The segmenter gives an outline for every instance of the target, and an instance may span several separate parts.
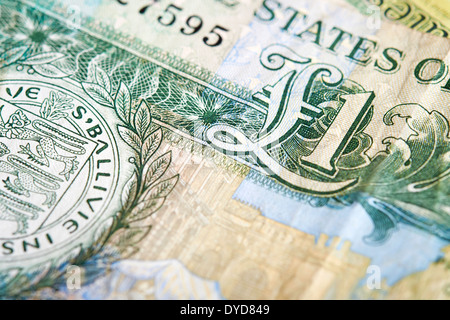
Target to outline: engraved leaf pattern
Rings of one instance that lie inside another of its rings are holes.
[[[20,47],[15,48],[5,51],[4,53],[0,54],[0,68],[2,68],[10,65],[17,62],[17,61],[23,57],[28,50],[28,46],[22,46]]]
[[[43,64],[33,65],[33,67],[34,71],[43,76],[45,76],[51,78],[64,78],[70,76],[70,74],[68,74],[57,67],[51,64],[46,63],[48,64]]]
[[[130,92],[127,86],[122,82],[121,82],[116,96],[115,103],[115,108],[118,115],[122,121],[126,123],[130,123],[131,107],[131,97]]]
[[[98,103],[104,106],[111,107],[115,104],[111,96],[106,89],[97,84],[93,83],[82,83],[82,86],[88,95]]]
[[[166,197],[162,197],[160,198],[152,198],[154,199],[145,200],[141,202],[134,208],[129,217],[129,219],[130,223],[146,219],[152,215],[161,208],[164,203],[166,199]]]
[[[43,102],[40,109],[40,115],[44,118],[50,120],[57,120],[62,118],[66,118],[68,115],[67,111],[71,110],[74,106],[73,102],[72,104],[73,99],[69,98],[65,95],[61,93],[56,94],[51,90],[49,98],[46,98]]]
[[[137,179],[136,174],[133,174],[123,188],[121,200],[122,202],[122,207],[127,208],[131,205],[130,200],[134,199],[136,195],[137,189]]]
[[[120,229],[115,235],[111,242],[119,249],[122,255],[130,256],[140,250],[135,247],[141,241],[146,238],[151,230],[151,226],[146,227],[137,227]]]
[[[57,60],[61,59],[66,56],[62,53],[56,52],[44,52],[46,53],[42,53],[29,57],[25,60],[20,62],[21,64],[26,65],[35,65],[48,64]]]
[[[170,164],[172,160],[172,155],[171,151],[169,151],[158,158],[144,168],[145,176],[145,187],[147,188],[164,175],[170,165]]]
[[[134,126],[137,132],[141,138],[145,138],[151,123],[151,118],[150,109],[145,100],[142,100],[142,101],[137,111],[134,116]]]
[[[145,200],[153,199],[161,197],[166,197],[173,189],[177,183],[179,179],[179,175],[177,175],[173,177],[163,181],[157,184],[144,193],[141,197],[141,199],[147,199]]]
[[[40,114],[43,118],[47,119],[49,118],[51,113],[51,109],[49,105],[48,99],[45,99],[42,104],[40,110]]]
[[[111,93],[111,82],[110,78],[106,72],[102,69],[100,67],[96,66],[95,73],[95,78],[97,82],[97,84],[104,88],[109,93]]]
[[[141,141],[139,137],[136,133],[129,129],[123,126],[118,125],[118,130],[119,134],[124,141],[129,145],[137,152],[139,153],[141,148]]]
[[[145,140],[142,147],[141,157],[142,157],[144,163],[145,163],[152,157],[155,152],[160,146],[162,142],[162,138],[163,134],[161,127],[149,135]]]
[[[82,249],[62,264],[39,271],[39,280],[32,283],[19,272],[4,282],[0,274],[0,296],[4,293],[8,296],[21,296],[27,292],[31,294],[34,290],[52,286],[56,283],[65,283],[65,266],[70,265],[81,266],[101,261],[102,265],[108,265],[122,256],[135,254],[140,248],[136,245],[145,238],[151,230],[151,225],[143,226],[136,222],[147,218],[160,209],[178,181],[178,176],[170,177],[167,172],[171,162],[171,152],[155,156],[163,140],[163,132],[159,126],[153,127],[150,107],[153,103],[146,100],[159,89],[158,73],[150,84],[149,95],[136,95],[136,87],[131,93],[130,88],[134,84],[124,77],[118,80],[112,76],[115,71],[96,62],[88,65],[95,66],[90,72],[86,68],[86,63],[81,56],[82,52],[65,51],[58,52],[59,47],[52,46],[52,51],[41,51],[29,46],[17,46],[16,48],[0,53],[0,68],[16,63],[22,65],[29,66],[29,74],[33,72],[47,78],[61,78],[70,77],[80,83],[86,94],[100,105],[114,110],[118,119],[117,129],[121,139],[135,152],[135,158],[128,159],[134,166],[134,171],[126,182],[120,195],[122,206],[110,221],[104,224],[94,242],[91,246]],[[50,120],[55,120],[68,116],[68,110],[73,107],[72,101],[65,96],[61,96],[51,92],[48,98],[43,101],[40,107],[40,116]],[[66,73],[66,64],[72,64],[76,70],[73,74]],[[39,23],[52,19],[39,16]],[[18,96],[23,90],[21,86],[14,95]],[[14,97],[9,87],[6,92],[9,96]],[[24,285],[17,285],[21,279],[25,279]],[[74,39],[70,38],[67,46],[73,44]],[[20,289],[13,292],[10,288]],[[113,253],[107,248],[113,247]],[[15,283],[11,287],[8,283]]]

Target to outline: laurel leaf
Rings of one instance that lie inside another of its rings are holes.
[[[115,108],[118,115],[122,121],[126,123],[130,123],[131,109],[131,95],[129,90],[127,86],[122,82],[121,82],[116,96],[115,103]]]
[[[172,160],[172,152],[170,151],[161,156],[151,163],[145,166],[144,170],[145,178],[145,185],[144,183],[145,188],[147,188],[164,175],[170,165],[170,164]]]
[[[112,242],[116,246],[120,248],[132,246],[136,244],[145,239],[151,230],[151,226],[146,226],[144,227],[138,227],[126,228],[122,229],[115,234]]]
[[[141,198],[140,196],[141,201],[153,199],[162,197],[166,197],[173,189],[177,183],[179,179],[179,175],[175,175],[174,177],[170,178],[159,183],[142,194]]]
[[[51,111],[50,113],[49,102],[47,98],[46,98],[41,105],[40,110],[40,116],[45,119],[47,119],[50,115]]]
[[[58,120],[63,118],[67,118],[68,117],[68,113],[60,111],[54,111],[56,112],[52,113],[50,118],[48,119],[51,120]]]
[[[51,64],[41,64],[37,65],[33,65],[33,69],[39,74],[46,77],[51,78],[64,78],[70,76],[70,74],[68,74],[57,67]]]
[[[123,126],[118,125],[120,126],[117,126],[119,134],[124,141],[130,146],[138,153],[140,152],[141,146],[141,142],[140,138],[136,133],[129,129]]]
[[[123,208],[127,208],[130,205],[136,195],[137,189],[137,183],[136,174],[133,174],[127,182],[123,188],[121,199]]]
[[[62,53],[56,52],[44,52],[46,53],[42,53],[35,55],[34,55],[28,58],[24,61],[21,61],[21,64],[28,65],[36,65],[47,64],[65,57],[66,56]]]
[[[109,76],[104,70],[97,66],[96,65],[95,74],[95,79],[96,77],[97,84],[106,89],[106,91],[110,93],[112,89],[111,85],[111,81]]]
[[[133,210],[131,214],[127,217],[127,221],[130,223],[143,220],[149,217],[161,208],[164,203],[166,198],[164,197],[160,197],[162,198],[156,198],[143,201],[138,204]]]
[[[142,147],[141,156],[143,160],[144,163],[148,161],[154,154],[156,151],[160,146],[162,142],[162,139],[163,133],[161,128],[159,128],[156,130],[147,137],[144,142]]]
[[[98,103],[104,106],[111,107],[115,104],[114,103],[109,93],[102,87],[97,84],[93,83],[82,83],[83,88],[90,97]]]
[[[141,104],[140,104],[138,109],[134,116],[134,126],[140,137],[144,139],[150,126],[152,120],[150,110],[150,108],[145,100],[142,100]]]
[[[4,53],[0,54],[0,68],[6,67],[7,66],[16,62],[23,57],[24,54],[28,51],[28,47],[26,46],[23,46],[15,48],[5,51]]]

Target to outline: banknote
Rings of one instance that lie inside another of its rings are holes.
[[[442,35],[428,34],[382,18],[377,23],[344,0],[216,0],[106,1],[98,0],[20,1],[0,0],[0,298],[14,299],[450,299],[450,187],[450,108],[450,40]]]
[[[381,18],[401,23],[413,29],[443,37],[449,38],[450,28],[450,1],[446,0],[366,0],[362,1],[354,0],[346,0],[351,4],[357,8],[362,13],[371,17],[371,23],[378,24]]]

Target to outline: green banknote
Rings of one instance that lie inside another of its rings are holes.
[[[435,1],[371,1],[364,4],[379,14],[371,15],[343,0],[140,0],[20,1],[0,0],[0,298],[9,299],[450,299],[450,126],[450,41],[448,37],[448,8]],[[407,26],[390,21],[415,5]],[[413,17],[424,15],[424,22],[411,25]]]

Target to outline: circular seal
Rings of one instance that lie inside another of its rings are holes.
[[[25,80],[8,80],[0,82],[0,255],[2,261],[16,264],[25,260],[36,260],[62,248],[74,245],[104,214],[113,197],[118,181],[119,165],[117,144],[107,122],[87,100],[64,87],[39,81]]]

